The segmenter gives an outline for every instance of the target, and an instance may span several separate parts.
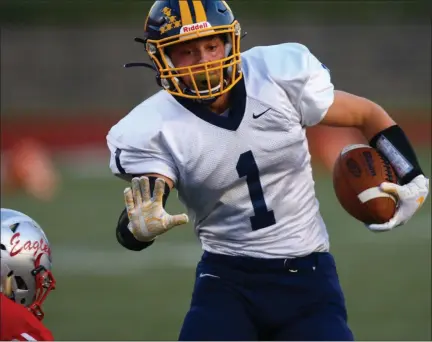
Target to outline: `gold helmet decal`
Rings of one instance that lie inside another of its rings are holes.
[[[180,19],[170,13],[172,13],[172,11],[169,7],[164,7],[162,11],[162,12],[167,19],[168,22],[164,25],[160,27],[160,33],[163,34],[175,28],[178,28],[182,26],[182,23]]]

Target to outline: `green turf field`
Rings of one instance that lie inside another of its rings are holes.
[[[200,246],[190,226],[180,227],[168,233],[149,249],[140,253],[128,252],[116,243],[114,232],[117,218],[122,206],[122,192],[126,183],[111,177],[78,177],[66,169],[61,191],[55,203],[44,204],[20,195],[10,198],[2,198],[2,206],[20,210],[34,217],[46,231],[53,247],[54,269],[58,284],[57,290],[51,294],[46,303],[46,322],[57,340],[176,340],[184,315],[188,308],[193,282],[195,264],[200,255]],[[321,174],[316,177],[318,195],[331,238],[331,247],[337,261],[341,281],[346,295],[350,323],[357,340],[431,340],[431,202],[429,198],[424,206],[406,226],[388,233],[374,234],[346,214],[337,203],[329,176]],[[431,161],[430,150],[424,150],[420,155],[426,174],[431,175]],[[169,211],[174,214],[182,210],[175,198],[170,196]]]

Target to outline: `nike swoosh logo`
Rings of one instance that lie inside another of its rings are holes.
[[[256,119],[268,112],[271,108],[268,108],[267,110],[257,115],[253,114],[253,118]]]
[[[200,278],[207,277],[219,278],[221,277],[211,274],[205,273],[201,273],[199,276]]]

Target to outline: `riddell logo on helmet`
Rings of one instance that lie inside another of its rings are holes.
[[[189,33],[194,32],[198,30],[206,28],[211,27],[211,24],[208,22],[199,22],[195,24],[186,25],[181,28],[180,33]]]

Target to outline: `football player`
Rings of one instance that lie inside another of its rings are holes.
[[[124,194],[126,206],[117,224],[117,239],[126,248],[137,251],[152,245],[158,236],[191,220],[205,252],[198,264],[190,309],[186,316],[178,339],[187,340],[353,340],[353,335],[348,325],[344,296],[339,282],[334,259],[329,252],[329,239],[315,193],[305,129],[316,124],[358,128],[373,146],[386,155],[398,173],[400,184],[382,184],[381,190],[399,197],[399,206],[395,216],[388,223],[368,226],[373,231],[387,231],[407,222],[415,213],[428,194],[428,182],[404,133],[382,107],[367,99],[334,89],[328,70],[305,45],[294,43],[256,47],[240,53],[241,27],[225,1],[159,0],[151,8],[145,24],[143,43],[155,69],[157,82],[163,89],[137,106],[108,132],[107,141],[111,154],[110,166],[113,173],[132,182]],[[189,214],[170,215],[164,208],[167,197],[174,186]]]
[[[55,280],[51,273],[51,257],[50,246],[46,236],[42,229],[32,218],[18,211],[1,208],[1,259],[0,308],[1,312],[0,319],[0,340],[37,341],[53,341],[53,334],[41,323],[44,316],[42,305],[49,292],[55,288]]]

